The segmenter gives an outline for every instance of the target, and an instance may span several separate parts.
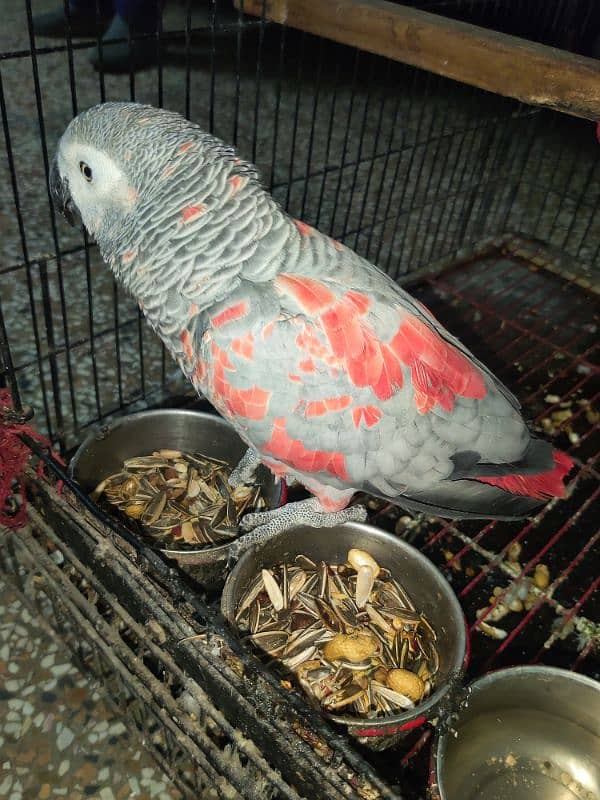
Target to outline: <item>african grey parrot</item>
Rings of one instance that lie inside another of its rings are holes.
[[[56,204],[69,219],[78,213],[116,277],[135,296],[147,319],[193,383],[233,425],[250,449],[232,476],[232,483],[248,481],[260,461],[276,474],[302,483],[314,497],[244,518],[240,548],[299,524],[325,527],[366,517],[364,507],[347,507],[356,491],[366,491],[407,508],[450,517],[512,518],[530,514],[545,498],[564,495],[563,479],[572,467],[569,457],[531,435],[510,392],[420,304],[372,264],[338,242],[286,214],[260,185],[255,167],[239,158],[234,149],[176,113],[130,103],[105,103],[76,116],[61,138],[51,177],[51,188]]]

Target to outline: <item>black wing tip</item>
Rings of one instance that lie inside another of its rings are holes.
[[[473,479],[489,477],[501,477],[512,474],[525,475],[534,475],[554,469],[553,446],[545,440],[532,436],[523,455],[519,461],[497,464],[481,462],[481,455],[475,451],[459,451],[450,457],[454,464],[454,469],[449,479],[455,481],[465,479]]]
[[[448,519],[484,519],[508,521],[523,519],[533,515],[547,502],[525,496],[511,494],[497,487],[469,480],[444,483],[429,492],[418,492],[389,499],[409,511],[421,512]]]

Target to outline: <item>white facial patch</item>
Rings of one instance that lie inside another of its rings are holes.
[[[68,180],[69,191],[73,201],[80,213],[85,226],[90,233],[96,233],[107,211],[120,207],[121,211],[126,212],[132,208],[137,198],[135,190],[115,161],[102,151],[88,144],[83,144],[74,140],[62,140],[58,155],[58,166],[61,177]]]

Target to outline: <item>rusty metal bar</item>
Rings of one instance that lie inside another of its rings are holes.
[[[402,62],[501,95],[595,121],[600,119],[600,61],[515,37],[382,0],[234,0],[235,7],[254,16],[264,15],[266,19]]]

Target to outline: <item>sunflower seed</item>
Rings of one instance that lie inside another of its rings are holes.
[[[272,572],[263,568],[262,573],[262,578],[267,593],[275,611],[281,611],[284,606],[283,596],[280,588]]]
[[[141,518],[141,521],[146,524],[151,525],[156,522],[163,512],[167,499],[167,490],[162,490],[153,497],[146,507],[145,511]]]
[[[257,575],[241,598],[236,611],[236,621],[240,631],[250,633],[250,640],[274,658],[286,676],[291,675],[311,703],[329,711],[343,708],[345,714],[371,719],[398,713],[414,705],[411,699],[387,685],[387,677],[393,670],[404,669],[421,679],[423,692],[419,702],[433,691],[439,666],[439,657],[434,630],[424,616],[416,611],[413,602],[399,582],[385,570],[378,570],[384,579],[375,578],[362,609],[355,602],[358,570],[352,566],[313,562],[308,556],[298,555],[292,563],[285,562],[263,570]],[[368,652],[357,661],[354,643],[372,642]]]
[[[105,501],[131,520],[140,521],[135,530],[161,540],[161,546],[172,546],[182,548],[209,546],[230,540],[239,534],[238,523],[243,513],[265,506],[259,486],[240,486],[236,495],[229,491],[227,481],[231,469],[225,462],[197,453],[186,453],[180,450],[163,448],[149,455],[129,458],[124,461],[122,470],[103,479],[90,495],[97,502]],[[165,541],[168,537],[172,540],[172,544]]]

